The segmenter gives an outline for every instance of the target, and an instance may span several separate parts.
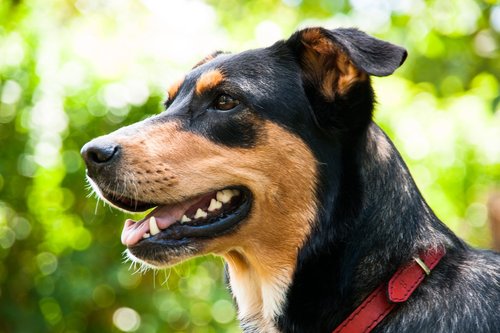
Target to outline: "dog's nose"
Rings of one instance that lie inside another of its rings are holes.
[[[117,160],[119,156],[120,146],[113,142],[96,139],[98,140],[93,140],[84,145],[81,150],[81,154],[85,161],[89,170],[93,168],[102,166],[106,166],[111,164]]]

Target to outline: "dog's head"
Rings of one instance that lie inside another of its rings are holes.
[[[405,60],[406,50],[374,38],[354,29],[326,30],[318,27],[299,31],[286,40],[265,48],[234,54],[217,53],[206,58],[169,90],[165,112],[86,143],[82,150],[87,166],[89,180],[98,194],[111,205],[127,211],[137,212],[155,208],[140,222],[126,221],[122,235],[122,240],[132,257],[154,266],[165,266],[193,256],[211,253],[224,255],[229,260],[248,261],[279,269],[291,261],[312,230],[319,205],[317,191],[323,169],[327,167],[324,157],[330,147],[343,145],[343,138],[363,132],[371,120],[373,95],[369,80],[370,75],[382,76],[391,74]]]

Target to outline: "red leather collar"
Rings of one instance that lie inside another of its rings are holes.
[[[445,250],[441,248],[428,250],[422,253],[408,264],[399,268],[397,272],[393,275],[388,284],[384,283],[372,292],[351,315],[342,322],[332,333],[368,333],[380,323],[398,304],[406,301],[416,289],[424,279],[439,262],[445,254]]]

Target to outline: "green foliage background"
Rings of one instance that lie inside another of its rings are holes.
[[[153,0],[106,1],[102,0],[1,0],[0,8],[0,332],[117,332],[122,331],[161,332],[239,332],[231,299],[222,280],[222,262],[219,258],[197,259],[172,269],[158,272],[136,273],[122,259],[123,246],[118,242],[124,215],[97,202],[86,186],[79,149],[87,140],[158,112],[167,84],[211,51],[221,49],[236,51],[268,44],[275,38],[284,38],[302,25],[357,26],[379,37],[404,46],[409,50],[409,59],[393,77],[374,79],[379,101],[376,119],[389,134],[403,154],[423,194],[442,219],[456,232],[474,245],[488,247],[490,243],[485,204],[488,194],[500,184],[500,109],[499,86],[500,4],[495,0],[384,0],[373,1],[363,0],[274,0],[238,2],[226,0],[157,1]]]

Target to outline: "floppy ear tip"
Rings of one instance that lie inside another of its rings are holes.
[[[407,50],[401,47],[400,47],[402,52],[401,59],[399,65],[400,66],[406,61],[408,54]]]
[[[356,28],[339,28],[330,30],[320,27],[308,27],[297,31],[285,42],[287,46],[296,52],[304,47],[310,48],[320,53],[329,54],[333,49],[334,44],[340,48],[352,61],[358,68],[370,75],[381,76],[386,76],[390,75],[405,62],[408,54],[406,49],[388,42],[375,38]]]
[[[394,68],[389,68],[389,69],[386,75],[390,75],[406,61],[408,54],[407,50],[404,48],[399,46],[393,45],[394,48],[392,57],[394,58],[395,62],[394,66],[391,66]]]
[[[381,48],[379,56],[373,59],[364,59],[358,63],[368,74],[382,77],[390,75],[394,73],[405,61],[408,55],[407,50],[402,47],[385,42],[382,44],[384,48]]]

